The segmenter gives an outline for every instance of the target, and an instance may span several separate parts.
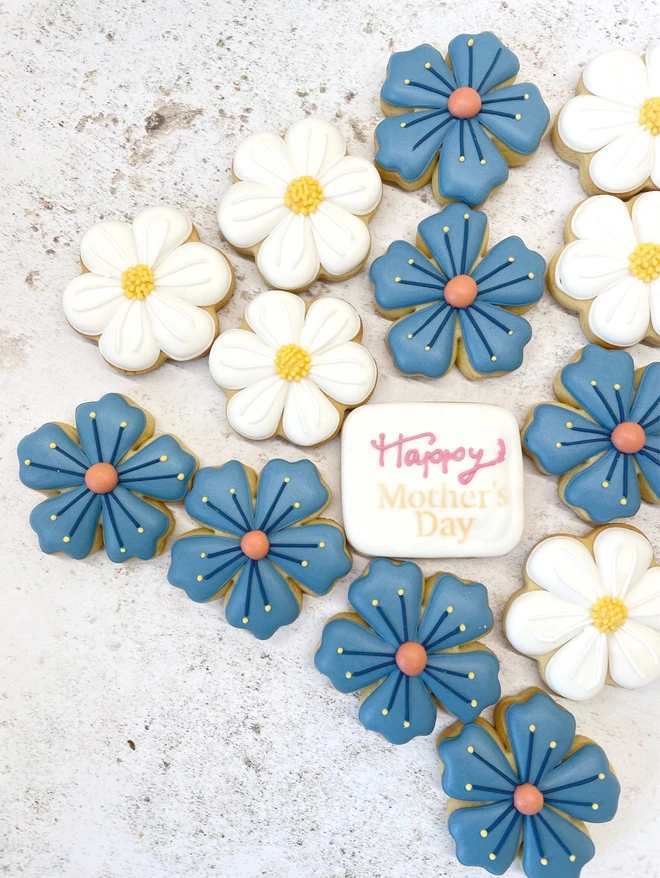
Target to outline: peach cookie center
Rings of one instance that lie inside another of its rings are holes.
[[[274,365],[277,372],[281,378],[285,380],[298,382],[308,374],[311,368],[311,359],[307,351],[294,343],[290,343],[279,348],[276,354]]]
[[[644,430],[638,423],[629,421],[619,423],[612,432],[610,437],[613,445],[618,451],[628,454],[634,454],[640,451],[644,446],[646,442],[646,435]]]
[[[111,464],[102,462],[90,466],[87,470],[84,478],[86,486],[91,492],[98,494],[104,494],[108,493],[114,489],[118,482],[118,475],[117,471]]]
[[[122,274],[122,286],[125,296],[129,299],[137,298],[138,300],[142,300],[148,296],[153,291],[155,286],[153,272],[146,264],[137,264],[126,269]]]
[[[285,205],[291,209],[294,213],[306,215],[315,212],[324,198],[323,190],[318,180],[308,175],[304,175],[291,181],[288,186],[284,196]]]
[[[537,814],[542,810],[544,803],[544,798],[543,794],[537,787],[530,783],[524,783],[515,788],[513,798],[513,803],[516,810],[520,813],[527,816],[532,816]]]
[[[472,118],[478,114],[481,109],[482,102],[479,93],[473,88],[464,86],[456,89],[450,94],[447,104],[447,108],[450,114],[456,118],[463,119]]]
[[[406,676],[419,676],[425,669],[427,662],[427,654],[424,646],[420,643],[413,641],[407,641],[400,645],[395,655],[395,660],[398,667]]]
[[[620,598],[607,596],[599,599],[593,604],[590,614],[594,625],[601,633],[606,634],[615,632],[624,623],[628,613],[626,605]]]
[[[242,538],[240,543],[242,552],[252,560],[261,560],[267,555],[270,547],[268,536],[262,530],[253,530],[245,533]]]
[[[472,305],[477,295],[477,285],[473,278],[468,275],[462,274],[450,279],[446,284],[444,290],[444,298],[453,308],[464,308]]]
[[[647,283],[660,277],[660,244],[648,242],[638,244],[629,257],[629,268],[632,274]]]
[[[660,95],[646,99],[639,112],[639,123],[648,130],[656,137],[660,132]]]

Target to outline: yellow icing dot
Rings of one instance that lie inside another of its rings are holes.
[[[127,422],[123,421],[119,423],[121,428],[126,428],[127,424]]]
[[[126,553],[126,549],[125,547],[121,547],[120,549],[120,553]]]
[[[89,416],[91,419],[95,419],[96,418],[96,414],[95,412],[91,412],[90,411]]]
[[[485,159],[481,159],[480,162],[481,165],[485,165],[486,164],[486,160]]]
[[[490,853],[489,855],[489,859],[492,861],[493,861],[497,858],[496,857],[495,853]]]
[[[652,133],[656,137],[660,132],[660,95],[646,99],[639,112],[639,123]]]
[[[345,674],[345,676],[347,679],[351,679],[352,675],[353,674],[349,671],[348,670]]]
[[[528,272],[528,278],[530,279],[534,279],[535,276],[534,273],[530,272],[529,274]]]
[[[243,617],[242,622],[243,624],[247,624],[249,620],[248,617]]]
[[[25,459],[24,462],[25,465],[28,466],[31,464],[31,460],[29,459]]]
[[[470,47],[472,47],[474,43],[474,41],[473,39],[469,39],[467,45]]]
[[[548,864],[548,860],[545,858],[541,858],[540,861],[541,865],[545,866]]]
[[[63,536],[63,542],[66,543],[70,542],[70,538],[69,536],[65,536],[64,538]]]
[[[569,861],[571,862],[575,862],[576,860],[576,856],[572,854],[569,857]]]
[[[604,773],[599,773],[598,778],[598,779],[603,780],[605,779],[605,775]]]
[[[378,602],[379,603],[377,599],[373,599],[371,603],[372,603],[373,606],[378,606]]]
[[[284,479],[284,483],[288,483],[290,482],[290,478],[289,477],[285,477]]]
[[[459,627],[460,631],[463,632],[466,630],[466,626],[465,624],[461,624]]]
[[[404,591],[403,589],[399,589],[397,593],[398,593],[399,597],[400,596],[404,595]]]
[[[464,215],[464,219],[468,220],[469,218],[469,214],[467,213],[465,214]]]
[[[475,753],[474,752],[474,747],[470,745],[470,746],[467,747],[467,752],[471,754]]]
[[[629,266],[631,273],[640,279],[645,283],[656,280],[660,277],[660,244],[648,242],[638,244],[629,257]]]
[[[137,298],[139,300],[145,299],[154,289],[154,275],[151,269],[145,264],[138,264],[125,269],[122,274],[122,286],[125,296],[129,299]]]
[[[601,483],[603,488],[607,488],[609,487],[609,483],[608,481],[604,481]]]
[[[304,561],[301,561],[301,566],[304,567],[308,566],[308,562],[306,560],[302,560]]]
[[[56,443],[52,442],[49,444],[49,448],[54,449],[56,448]]]
[[[565,425],[567,429],[572,429],[573,425],[572,422],[568,421]]]
[[[599,809],[599,805],[596,803],[592,804],[592,810],[597,810]]]
[[[322,541],[318,544],[320,548],[324,548],[326,544],[324,544],[326,543]]]
[[[406,720],[404,720],[403,724],[404,728],[409,728],[410,726],[410,722]]]
[[[465,156],[463,155],[459,157],[459,162],[464,162],[465,160]]]
[[[448,606],[446,611],[450,614],[453,613],[454,609],[453,606]]]
[[[140,527],[137,528],[137,532],[140,534],[143,534],[144,532],[144,528],[140,526]]]
[[[51,520],[54,521],[57,519],[57,515],[53,514],[50,517]]]
[[[508,261],[509,263],[513,263],[515,260],[515,258],[513,257],[508,257]]]
[[[202,498],[202,502],[205,503],[209,502],[208,501],[208,497],[207,496],[203,496]]]
[[[164,462],[168,460],[167,455],[163,455],[159,458],[161,462]]]
[[[293,343],[281,346],[277,352],[275,359],[275,368],[281,378],[285,380],[298,382],[307,376],[311,367],[311,359],[307,351]]]
[[[624,622],[628,614],[627,608],[625,604],[620,598],[607,596],[598,599],[593,605],[590,613],[594,625],[600,632],[605,634],[615,632]]]
[[[624,506],[627,505],[627,500],[626,498],[622,498],[620,501],[620,505]]]
[[[475,677],[476,676],[474,672],[469,672],[468,675],[468,679],[473,680]]]
[[[272,608],[272,606],[268,604],[264,607],[265,612],[270,612]]]
[[[533,724],[529,726],[529,731],[531,732],[535,732],[536,730],[536,726]]]
[[[401,277],[399,276],[397,276],[394,278],[395,282],[400,283],[401,281]]]
[[[180,473],[176,475],[178,480],[183,480],[185,477],[184,473]]]
[[[323,190],[318,180],[308,175],[304,175],[291,181],[286,190],[284,199],[286,206],[290,208],[294,213],[299,214],[307,215],[315,212],[320,204],[324,200]]]
[[[203,577],[201,574],[197,576],[197,581],[199,582],[203,581]]]
[[[483,829],[480,832],[481,837],[485,838],[486,836],[487,838],[488,834],[487,830]]]
[[[477,707],[478,701],[473,699],[470,703],[471,703],[472,708]]]
[[[549,745],[550,749],[555,749],[557,745],[555,741],[551,741]]]
[[[337,650],[338,655],[343,653],[343,647],[338,647]]]
[[[472,784],[469,783],[465,785],[466,792],[467,791],[471,791],[472,789]]]
[[[384,716],[388,715],[388,711],[389,712],[387,708],[383,708],[381,712],[383,716]]]
[[[443,232],[446,233],[448,233],[450,229],[449,230],[449,226],[444,226],[443,228]]]
[[[300,506],[300,502],[296,502],[293,504],[294,508],[298,509]]]
[[[406,123],[405,122],[401,122],[400,125],[401,128],[405,128],[406,127]]]
[[[492,357],[491,355],[491,361],[495,362],[497,360],[497,356],[493,355]]]
[[[203,558],[207,557],[205,552],[201,552],[203,553],[200,553],[200,557]]]
[[[521,118],[521,114],[515,114],[515,118],[516,120],[520,120]]]

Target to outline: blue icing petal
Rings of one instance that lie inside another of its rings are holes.
[[[266,559],[246,564],[231,591],[225,607],[226,620],[234,627],[247,629],[259,640],[269,639],[281,627],[294,622],[300,612],[300,604],[295,593],[285,579]]]
[[[526,319],[497,306],[477,301],[469,307],[458,309],[462,336],[467,355],[473,368],[481,374],[511,372],[519,368],[523,360],[524,347],[530,341],[532,334],[531,326]]]
[[[506,722],[513,752],[521,779],[523,783],[529,782],[536,786],[543,786],[548,775],[564,758],[572,746],[575,735],[575,720],[572,714],[563,709],[544,693],[538,692],[524,702],[515,702],[506,709]]]
[[[379,680],[397,670],[394,660],[395,649],[375,633],[356,621],[341,616],[328,621],[323,630],[322,639],[314,658],[315,667],[330,679],[335,688],[344,693],[353,692]]]
[[[597,523],[606,523],[615,518],[634,516],[642,503],[639,484],[636,474],[633,455],[624,454],[612,448],[609,452],[587,467],[570,478],[564,489],[564,499],[568,504],[585,510],[591,520]]]
[[[640,424],[646,431],[650,430],[657,435],[660,431],[660,362],[654,362],[644,368],[635,394],[635,398],[630,417],[632,421]]]
[[[443,764],[442,785],[444,792],[449,796],[460,800],[477,802],[492,801],[511,802],[514,790],[519,783],[516,774],[508,762],[500,746],[493,736],[480,725],[476,723],[465,725],[458,736],[441,740],[438,746],[439,756]]]
[[[527,248],[519,237],[511,236],[496,244],[486,255],[471,274],[478,286],[477,304],[487,303],[512,307],[522,307],[532,305],[539,301],[543,293],[543,276],[547,265],[541,255]]]
[[[216,597],[246,561],[238,540],[220,536],[200,535],[184,536],[174,541],[171,550],[171,564],[168,574],[168,581],[173,585],[184,589],[189,598],[197,602],[206,602]]]
[[[537,87],[529,83],[518,83],[492,92],[483,96],[481,109],[477,117],[479,123],[485,127],[510,149],[523,155],[530,155],[536,151],[549,123],[550,113]]]
[[[138,407],[130,403],[121,395],[114,393],[105,394],[99,401],[80,404],[76,409],[75,418],[80,443],[92,463],[103,462],[116,464],[133,445],[140,439],[147,425],[147,415]]]
[[[439,651],[464,644],[484,636],[493,626],[493,615],[488,603],[488,593],[484,585],[476,582],[465,583],[452,574],[444,573],[437,578],[430,597],[426,605],[422,622],[419,628],[418,638],[429,652]]]
[[[432,45],[422,44],[411,50],[396,53],[392,55],[388,63],[387,76],[381,90],[381,98],[383,102],[392,106],[406,108],[429,107],[446,107],[447,95],[456,88],[454,77],[442,56]]]
[[[370,270],[369,277],[375,288],[375,300],[378,307],[384,311],[398,310],[436,301],[441,298],[446,280],[440,273],[437,267],[431,262],[414,246],[404,241],[394,241],[388,248],[386,254],[375,259]]]
[[[535,456],[541,468],[549,474],[558,475],[565,473],[592,457],[611,449],[610,433],[594,422],[582,416],[572,409],[548,403],[536,405],[533,414],[533,418],[523,433],[523,442],[528,451]]]
[[[292,463],[278,459],[268,461],[261,473],[258,487],[255,520],[255,526],[269,534],[274,534],[279,531],[318,513],[326,506],[329,500],[329,489],[322,483],[318,470],[310,460],[302,460]]]
[[[50,498],[41,503],[33,509],[30,518],[30,524],[37,534],[41,550],[48,554],[62,552],[77,560],[87,557],[93,545],[100,517],[101,505],[100,495],[92,494],[84,485]]]
[[[241,537],[248,530],[254,529],[254,519],[252,509],[252,497],[244,465],[237,461],[233,460],[219,467],[205,467],[197,473],[191,490],[186,497],[185,506],[187,513],[197,521],[211,528]]]
[[[420,677],[445,709],[464,722],[471,722],[488,706],[497,702],[500,696],[500,686],[498,677],[499,661],[495,655],[486,650],[476,650],[428,656],[427,667]]]
[[[377,147],[375,161],[383,169],[397,172],[405,181],[412,182],[416,181],[426,173],[436,157],[449,132],[455,128],[455,119],[446,110],[421,110],[416,112],[392,116],[384,119],[377,126],[375,136]]]
[[[502,875],[508,870],[516,856],[519,847],[522,824],[521,816],[508,801],[485,805],[456,809],[449,817],[448,828],[456,843],[456,852],[459,862],[466,866],[478,866],[495,875]],[[482,830],[487,832],[486,838],[481,835]],[[495,858],[491,860],[491,854],[495,854]]]
[[[462,34],[454,38],[449,44],[448,50],[457,85],[472,87],[483,95],[491,89],[516,75],[519,69],[518,59],[493,33],[484,32],[479,34]]]
[[[48,423],[22,439],[18,445],[17,452],[20,464],[19,476],[23,484],[37,490],[50,491],[83,484],[85,472],[90,464],[82,449],[74,442],[58,424]],[[49,447],[54,443],[56,448]]]
[[[176,439],[169,434],[163,434],[144,445],[140,450],[117,467],[120,484],[134,492],[159,499],[172,501],[181,500],[187,492],[190,479],[196,468],[196,461],[193,455],[184,450]]]
[[[102,521],[106,551],[111,561],[120,562],[136,557],[145,560],[153,558],[156,554],[159,542],[171,527],[171,518],[159,508],[119,485],[110,493],[101,495],[102,507]]]
[[[538,815],[525,817],[523,849],[522,859],[524,872],[527,878],[578,878],[582,867],[593,858],[595,851],[594,845],[588,835],[560,815],[544,807]]]
[[[386,559],[377,559],[369,564],[367,572],[353,582],[349,588],[348,597],[350,602],[370,626],[387,642],[393,647],[397,647],[403,642],[416,639],[423,589],[423,577],[421,569],[415,564],[411,562],[396,564]]]
[[[660,437],[647,434],[646,443],[643,449],[635,455],[635,459],[648,485],[656,496],[660,496]]]
[[[610,770],[608,760],[603,750],[595,744],[585,744],[571,756],[559,765],[546,777],[541,789],[546,804],[575,818],[587,822],[606,822],[612,819],[616,814],[620,792],[620,786],[618,780]]]
[[[271,534],[272,539],[267,557],[305,590],[317,595],[325,595],[337,581],[351,571],[352,559],[346,550],[343,530],[337,525],[326,523],[312,523],[285,529]]]
[[[442,377],[454,364],[456,344],[455,340],[456,310],[444,302],[439,302],[418,310],[396,322],[388,331],[386,341],[398,370],[405,375],[422,375],[429,378]]]
[[[437,172],[438,176],[437,187],[442,196],[448,199],[458,199],[470,205],[479,205],[486,200],[494,188],[507,181],[509,174],[509,169],[506,161],[476,119],[467,119],[452,127],[446,138],[441,154]],[[459,159],[464,156],[464,162]]]
[[[439,212],[421,221],[418,227],[418,233],[446,276],[452,278],[459,274],[469,273],[482,250],[488,222],[485,212],[473,210],[463,203],[451,203]]]
[[[628,420],[634,385],[634,366],[632,357],[625,351],[615,350],[608,350],[592,344],[585,347],[579,360],[564,367],[561,373],[561,382],[566,390],[580,406],[600,424],[611,431],[619,422]]]
[[[437,709],[420,677],[410,677],[396,669],[386,680],[371,693],[360,706],[359,718],[365,728],[382,734],[390,744],[404,744],[418,736],[430,735],[433,730],[437,716]]]

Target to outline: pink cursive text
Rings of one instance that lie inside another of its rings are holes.
[[[457,477],[461,485],[468,485],[479,470],[505,462],[506,446],[504,440],[497,439],[498,451],[496,456],[490,460],[483,461],[485,450],[461,447],[452,450],[439,448],[424,450],[414,447],[403,447],[419,440],[427,440],[427,446],[433,446],[436,441],[435,433],[426,432],[406,437],[400,432],[398,439],[386,444],[384,432],[379,435],[379,441],[371,440],[371,444],[379,453],[379,465],[384,468],[386,452],[396,448],[396,467],[423,466],[423,478],[428,478],[430,465],[441,465],[442,474],[447,474],[449,465],[452,461],[461,462],[467,458],[475,463],[472,466],[460,472]]]

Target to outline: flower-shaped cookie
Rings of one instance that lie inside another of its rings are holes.
[[[648,51],[643,59],[630,51],[620,49],[609,51],[591,60],[584,69],[577,87],[577,96],[568,101],[557,116],[552,133],[553,146],[561,157],[579,167],[581,185],[587,194],[611,193],[621,196],[631,195],[643,189],[660,189],[660,44]]]
[[[603,750],[590,739],[575,734],[575,718],[543,692],[532,688],[518,696],[504,699],[496,706],[494,727],[480,718],[471,724],[455,723],[440,736],[438,744],[443,790],[451,797],[447,809],[449,830],[456,844],[457,858],[463,865],[480,867],[495,875],[502,875],[513,864],[522,842],[522,867],[527,878],[577,878],[583,866],[593,858],[595,850],[584,822],[601,823],[612,820],[617,810],[620,786]]]
[[[367,258],[371,244],[368,222],[380,203],[383,185],[374,164],[365,158],[347,155],[344,137],[336,126],[320,119],[306,118],[294,124],[283,138],[272,132],[255,133],[241,143],[234,157],[232,171],[235,182],[221,200],[218,210],[218,222],[223,235],[240,252],[253,255],[260,273],[271,286],[291,291],[306,290],[318,277],[338,281],[356,274]]]
[[[121,394],[109,393],[97,401],[78,405],[75,413],[76,429],[65,424],[47,423],[19,442],[20,478],[26,486],[53,495],[32,510],[29,522],[38,535],[41,550],[48,554],[62,553],[76,559],[85,558],[104,546],[111,561],[120,562],[133,558],[150,559],[161,553],[174,524],[173,516],[161,501],[179,501],[186,495],[197,467],[197,459],[171,434],[154,435],[153,417]]]
[[[660,361],[635,371],[632,357],[627,352],[588,345],[576,354],[572,361],[558,373],[555,379],[555,390],[559,403],[539,403],[531,408],[522,432],[523,447],[541,472],[559,476],[559,495],[583,520],[606,523],[617,517],[630,517],[636,514],[643,499],[660,504]]]
[[[509,167],[523,164],[536,151],[549,123],[549,112],[536,86],[528,83],[512,84],[519,69],[518,59],[493,33],[457,35],[449,44],[447,60],[432,46],[424,44],[411,50],[397,53],[390,58],[386,78],[381,91],[381,106],[387,118],[379,123],[375,132],[377,166],[383,178],[407,189],[418,189],[432,178],[434,195],[439,201],[460,200],[474,206],[483,203],[493,190],[508,179]]]
[[[75,331],[98,340],[100,352],[110,365],[123,372],[145,372],[156,368],[168,358],[179,361],[191,360],[206,353],[218,333],[217,311],[231,298],[234,284],[233,269],[224,255],[214,248],[199,241],[197,233],[188,217],[180,210],[165,206],[148,208],[139,213],[132,222],[104,221],[91,228],[81,241],[82,274],[67,285],[62,298],[65,316]]]
[[[660,344],[660,192],[646,192],[625,203],[611,195],[594,196],[580,203],[569,216],[564,233],[567,244],[553,259],[548,274],[548,285],[553,295],[562,305],[578,312],[583,330],[590,340],[611,347],[626,347],[643,340],[653,344]]]
[[[295,294],[275,290],[260,294],[249,303],[244,316],[243,328],[223,332],[212,346],[209,362],[212,377],[227,393],[227,418],[232,428],[248,439],[262,440],[278,434],[301,446],[316,445],[330,440],[339,430],[346,408],[359,405],[369,398],[375,386],[378,371],[373,357],[359,342],[362,332],[361,319],[352,306],[341,300],[326,296],[307,305]]]
[[[499,661],[488,648],[477,642],[492,628],[493,616],[488,604],[487,590],[481,583],[465,582],[448,573],[435,574],[425,581],[421,569],[412,562],[395,563],[385,559],[371,561],[363,575],[352,583],[347,596],[357,612],[340,614],[327,621],[315,657],[315,665],[342,693],[364,689],[358,717],[365,728],[379,732],[392,744],[403,744],[418,736],[431,734],[436,721],[438,704],[465,721],[473,720],[485,707],[496,702],[500,696]]]
[[[258,478],[252,469],[234,460],[216,468],[201,469],[186,500],[186,511],[203,527],[185,534],[172,544],[172,563],[168,576],[173,585],[183,588],[193,601],[204,602],[225,596],[225,614],[230,625],[248,630],[259,639],[268,639],[279,628],[292,622],[300,615],[303,594],[324,595],[351,569],[352,559],[346,547],[343,529],[334,522],[318,517],[330,501],[330,491],[311,462],[305,459],[294,463],[276,459],[268,461]]]
[[[505,632],[510,642],[518,651],[536,658],[545,681],[558,695],[578,701],[586,700],[598,694],[607,682],[629,689],[639,688],[660,677],[660,566],[655,562],[651,545],[642,533],[630,527],[609,525],[592,532],[582,539],[562,534],[548,537],[537,544],[528,557],[525,570],[525,587],[512,597],[505,613]]]
[[[397,321],[388,331],[387,342],[398,370],[407,376],[442,377],[455,363],[467,378],[503,375],[516,369],[522,364],[524,348],[532,334],[530,323],[518,315],[533,306],[542,296],[545,261],[539,254],[528,249],[519,237],[508,237],[487,252],[488,222],[485,213],[471,210],[464,204],[454,203],[418,224],[417,247],[400,240],[391,244],[386,254],[373,261],[369,276],[375,287],[375,303],[380,313]]]

